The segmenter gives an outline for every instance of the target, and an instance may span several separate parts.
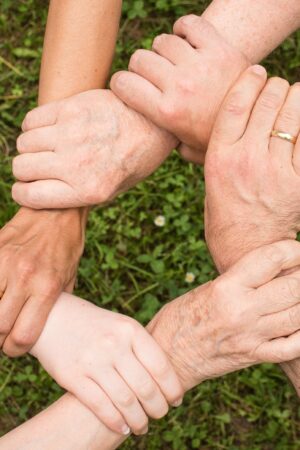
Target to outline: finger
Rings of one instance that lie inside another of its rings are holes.
[[[5,353],[12,357],[20,356],[29,351],[37,341],[44,327],[50,312],[59,294],[59,290],[51,295],[35,297],[33,296],[28,299],[19,313],[11,331],[5,340],[3,349]]]
[[[183,159],[191,163],[203,165],[205,160],[205,152],[200,149],[195,149],[184,144],[181,144],[178,149],[179,152]]]
[[[188,60],[193,61],[195,58],[195,49],[187,42],[183,39],[175,35],[163,34],[156,37],[153,42],[152,49],[159,55],[165,58],[170,62],[176,65],[183,63],[186,64]]]
[[[296,305],[300,302],[300,274],[298,270],[297,272],[286,276],[281,276],[263,285],[256,290],[256,296],[259,309],[262,315],[275,314],[289,309]]]
[[[108,428],[117,433],[125,435],[130,435],[130,430],[124,419],[105,392],[99,387],[99,385],[89,378],[84,378],[82,379],[74,380],[73,390],[67,386],[66,389],[75,395],[81,403],[82,403],[93,412],[100,421],[104,423]]]
[[[245,71],[226,97],[220,109],[213,131],[213,136],[221,142],[225,144],[233,144],[241,138],[245,132],[253,108],[257,99],[257,98],[264,86],[267,78],[267,74],[265,70],[262,66],[252,66]]]
[[[24,132],[30,130],[34,128],[44,127],[54,125],[56,122],[61,102],[59,101],[55,101],[35,108],[26,114],[22,124],[22,129]]]
[[[250,252],[228,270],[225,276],[230,276],[238,283],[251,288],[256,288],[270,281],[280,274],[284,270],[298,266],[300,261],[300,243],[292,240],[285,240],[261,247],[260,248]]]
[[[128,356],[127,354],[125,358],[119,359],[116,365],[116,369],[120,375],[126,382],[138,399],[147,415],[155,419],[159,419],[165,416],[168,411],[168,404],[164,396],[156,383],[134,355]]]
[[[129,63],[129,70],[139,75],[153,84],[162,91],[168,86],[170,78],[173,76],[174,70],[174,66],[166,59],[162,57],[154,52],[148,50],[144,50],[140,49],[135,52],[132,56]]]
[[[17,140],[17,149],[19,153],[28,153],[48,151],[52,151],[55,149],[57,136],[55,126],[47,126],[28,131],[20,135]]]
[[[213,46],[219,45],[220,37],[215,29],[211,24],[201,17],[192,14],[183,17],[176,21],[174,25],[173,30],[175,34],[186,39],[193,47],[197,48],[201,48],[205,42],[205,46]]]
[[[293,360],[300,357],[300,330],[290,336],[276,339],[272,340],[261,345],[257,352],[261,361],[266,362],[275,363],[279,363]]]
[[[177,406],[181,403],[184,393],[180,382],[174,369],[163,350],[161,348],[152,337],[152,336],[142,329],[134,341],[133,347],[133,351],[137,358],[156,382],[169,404]]]
[[[97,378],[93,377],[94,381],[99,385],[110,399],[119,412],[121,413],[124,419],[134,434],[144,434],[148,427],[148,419],[144,411],[135,395],[128,385],[115,370],[106,370],[108,371],[99,370]]]
[[[27,300],[26,292],[25,294],[24,290],[24,286],[20,286],[16,284],[13,287],[9,286],[5,291],[3,296],[0,302],[0,347],[2,347],[7,337],[12,330],[15,322],[23,306]],[[8,356],[12,356],[9,353]]]
[[[110,84],[112,90],[123,102],[133,109],[144,115],[155,122],[159,113],[158,106],[162,101],[162,94],[160,90],[147,80],[136,74],[124,71],[116,74],[112,77]]]
[[[246,133],[249,137],[257,136],[261,141],[269,144],[271,132],[273,128],[278,114],[285,101],[289,89],[289,85],[287,81],[280,78],[276,77],[268,80],[257,101],[252,113]],[[253,151],[257,151],[255,144],[253,147]],[[268,150],[269,145],[264,147]]]
[[[70,208],[75,207],[88,206],[88,204],[82,201],[71,186],[64,182],[59,180],[44,180],[42,181],[37,181],[29,183],[18,182],[13,185],[12,190],[12,198],[19,204],[33,209]]]
[[[265,316],[262,321],[262,326],[269,327],[263,330],[268,330],[268,334],[270,340],[271,339],[288,336],[300,330],[300,305],[299,303],[283,311]]]
[[[276,130],[286,132],[296,137],[299,135],[300,129],[300,83],[295,83],[289,90],[284,103],[278,115],[273,128]],[[276,155],[279,161],[284,164],[290,164],[291,160],[294,163],[293,159],[296,152],[296,148],[295,144],[279,138],[277,137],[271,137],[270,146],[270,151],[275,155]]]
[[[24,154],[16,156],[13,160],[12,168],[14,177],[20,181],[28,182],[31,181],[53,179],[59,178],[61,173],[63,169],[58,155],[53,152],[44,152],[40,153],[32,153]]]

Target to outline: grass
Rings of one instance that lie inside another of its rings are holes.
[[[189,289],[214,277],[215,271],[204,241],[203,230],[203,207],[204,187],[201,169],[184,163],[174,154],[151,178],[120,198],[111,206],[103,210],[97,209],[92,212],[88,227],[86,250],[81,263],[76,293],[102,306],[133,316],[144,323],[166,302]],[[208,449],[295,450],[300,448],[300,408],[296,396],[279,369],[271,365],[263,365],[205,383],[188,394],[183,406],[173,411],[164,419],[152,424],[148,436],[129,440],[123,445],[123,449],[171,450]],[[11,158],[15,151],[15,141],[21,121],[27,110],[36,105],[38,74],[47,5],[47,1],[29,0],[23,1],[1,0],[0,17],[0,225],[4,224],[17,210],[10,197],[11,176],[10,171]],[[61,395],[61,390],[30,356],[16,360],[0,357],[0,436],[34,415]],[[156,34],[171,30],[171,25],[177,17],[192,11],[200,13],[209,1],[149,0],[144,1],[125,1],[123,18],[114,69],[125,67],[129,56],[136,47],[148,47]],[[300,52],[300,32],[288,40],[265,61],[270,74],[282,75],[292,82],[299,78]],[[159,228],[154,225],[154,219],[160,213],[166,217],[166,227]],[[187,270],[196,274],[195,282],[190,286],[184,281]]]

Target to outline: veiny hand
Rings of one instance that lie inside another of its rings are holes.
[[[300,226],[300,140],[296,145],[278,138],[270,137],[272,129],[286,131],[297,137],[300,129],[300,83],[290,87],[287,81],[279,78],[272,78],[266,83],[266,71],[259,66],[254,66],[243,74],[226,99],[219,114],[212,136],[207,155],[205,170],[206,184],[206,232],[208,244],[213,257],[220,271],[224,271],[236,260],[248,251],[261,245],[284,239],[295,238]]]
[[[111,81],[111,87],[115,94],[131,107],[153,121],[157,125],[173,133],[184,144],[181,148],[181,154],[186,159],[199,163],[203,162],[208,142],[218,109],[228,90],[249,64],[245,56],[225,42],[212,25],[203,18],[193,15],[189,15],[178,20],[174,26],[174,35],[163,34],[155,38],[153,42],[152,51],[146,50],[137,50],[131,58],[129,65],[129,72],[122,71],[114,75]]]
[[[192,291],[166,305],[155,317],[147,328],[169,357],[186,390],[207,379],[214,378],[256,364],[264,362],[277,363],[290,360],[300,356],[300,271],[276,278],[284,270],[296,270],[300,262],[300,244],[295,241],[282,241],[254,250],[245,256],[229,270],[214,281]]]
[[[52,307],[62,290],[72,291],[75,280],[77,266],[84,246],[84,220],[80,211],[37,211],[27,210],[23,208],[17,213],[15,217],[0,230],[0,289],[2,296],[0,303],[0,346],[8,356],[18,356],[29,350],[37,340],[41,332]]]
[[[182,399],[183,393],[182,387],[174,370],[164,352],[146,330],[136,321],[128,317],[99,308],[89,302],[63,293],[53,309],[41,336],[32,351],[51,376],[63,387],[72,393],[96,415],[103,423],[114,431],[121,434],[129,434],[130,429],[138,435],[147,432],[148,416],[158,419],[164,416],[168,411],[168,403],[173,404]]]
[[[222,106],[214,128],[206,159],[205,169],[206,181],[206,233],[208,245],[218,268],[222,272],[248,251],[264,244],[284,239],[295,238],[300,226],[300,143],[299,138],[296,145],[270,136],[272,129],[288,132],[293,135],[298,136],[300,128],[300,83],[290,87],[287,81],[277,78],[271,78],[266,84],[266,73],[263,68],[255,66],[245,72],[229,94]],[[299,360],[282,365],[300,395],[300,365]]]
[[[21,154],[13,160],[13,171],[16,178],[21,181],[13,186],[13,199],[22,205],[34,208],[66,208],[107,203],[120,193],[127,190],[152,173],[167,157],[177,141],[168,133],[159,129],[149,121],[125,105],[109,90],[93,90],[76,95],[68,99],[48,104],[35,109],[26,115],[23,125],[24,134],[18,138],[17,147]]]

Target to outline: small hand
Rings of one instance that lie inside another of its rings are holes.
[[[173,133],[184,144],[181,148],[182,156],[194,162],[203,163],[204,157],[211,131],[219,106],[230,87],[249,64],[243,54],[225,42],[211,24],[204,19],[193,15],[189,15],[178,20],[174,26],[174,35],[162,35],[155,38],[153,43],[152,50],[137,50],[131,58],[129,65],[129,72],[120,72],[114,75],[111,82],[111,87],[115,94],[131,107],[149,118],[157,125]]]
[[[165,351],[169,357],[186,390],[207,379],[213,378],[263,362],[277,363],[291,360],[300,355],[300,272],[276,278],[283,270],[298,270],[300,261],[300,244],[294,241],[283,241],[271,245],[262,247],[249,253],[224,274],[215,280],[192,291],[166,305],[149,324],[148,330]]]
[[[107,203],[120,193],[127,190],[152,173],[167,157],[177,141],[168,133],[160,129],[140,115],[126,106],[110,90],[95,90],[82,93],[61,101],[42,106],[28,113],[23,124],[24,133],[18,138],[17,147],[21,154],[13,160],[13,173],[20,182],[14,184],[12,193],[14,200],[23,205],[33,208],[68,208]]]
[[[3,227],[0,232],[0,289],[2,296],[0,303],[0,345],[8,356],[18,356],[28,351],[38,339],[51,309],[62,290],[72,291],[75,280],[78,263],[83,249],[85,224],[80,212],[75,210],[65,211],[36,211],[21,209],[12,220]]]
[[[146,432],[148,421],[147,415],[157,419],[162,417],[168,412],[168,403],[173,404],[183,397],[182,387],[174,370],[164,352],[150,335],[138,322],[125,316],[99,308],[86,301],[63,293],[53,309],[41,336],[31,353],[38,358],[42,365],[59,384],[72,393],[93,412],[103,423],[114,431],[121,434],[129,434],[130,428],[136,435]]]

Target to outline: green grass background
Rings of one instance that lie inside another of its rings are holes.
[[[81,263],[76,293],[102,306],[133,316],[144,323],[167,301],[215,276],[215,271],[204,241],[203,228],[203,207],[204,187],[201,169],[183,162],[175,154],[149,179],[120,198],[105,210],[97,209],[92,212],[89,223],[85,253]],[[300,408],[296,396],[279,369],[271,365],[263,365],[205,383],[187,395],[183,406],[173,411],[164,419],[152,424],[147,437],[130,439],[123,445],[122,449],[212,449],[291,450],[300,448]],[[11,175],[11,158],[15,151],[15,141],[22,120],[27,110],[34,106],[37,98],[38,75],[47,5],[45,0],[1,0],[0,11],[0,226],[10,219],[17,209],[10,197]],[[30,356],[12,361],[0,355],[0,436],[37,413],[61,395],[61,390]],[[146,1],[124,1],[124,12],[113,70],[126,67],[130,55],[137,47],[149,47],[154,36],[162,32],[170,32],[172,24],[177,17],[190,12],[201,12],[209,2],[204,0],[144,0]],[[298,32],[269,57],[266,63],[270,74],[282,75],[292,82],[299,78],[300,50],[300,33]],[[166,226],[160,229],[153,224],[154,218],[160,213],[166,217]],[[194,285],[186,285],[185,274],[188,270],[196,274]]]

